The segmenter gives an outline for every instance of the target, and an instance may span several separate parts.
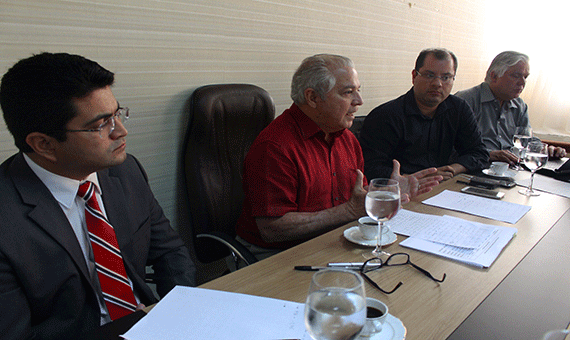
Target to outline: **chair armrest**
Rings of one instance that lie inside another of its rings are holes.
[[[196,235],[197,238],[207,238],[215,240],[221,243],[227,247],[244,262],[249,265],[258,261],[256,257],[242,244],[234,238],[222,232],[217,231],[213,231],[208,233],[204,233]]]

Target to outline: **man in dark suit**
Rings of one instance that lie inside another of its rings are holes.
[[[116,318],[113,302],[106,290],[106,279],[102,274],[100,257],[96,254],[92,227],[86,220],[88,202],[77,194],[79,186],[87,180],[93,184],[94,199],[98,201],[100,218],[112,226],[118,246],[116,257],[126,277],[123,282],[134,301],[127,313],[158,301],[145,282],[145,266],[153,266],[158,294],[163,296],[176,285],[195,285],[195,268],[183,243],[169,223],[148,185],[146,174],[136,159],[125,152],[127,131],[123,124],[128,117],[128,108],[120,107],[111,90],[115,75],[96,63],[78,55],[42,53],[17,62],[4,76],[0,88],[0,101],[5,121],[20,151],[0,165],[0,311],[0,333],[3,339],[80,339],[95,331],[98,327]]]

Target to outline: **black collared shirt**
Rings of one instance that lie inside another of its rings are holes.
[[[407,93],[372,110],[365,120],[362,129],[360,137],[365,163],[365,174],[368,179],[381,177],[389,178],[392,171],[392,159],[396,159],[401,163],[401,174],[410,174],[429,167],[438,167],[455,163],[459,163],[470,171],[482,169],[488,165],[489,154],[486,150],[481,138],[481,134],[473,113],[467,102],[451,94],[439,105],[433,118],[426,117],[420,111],[416,103],[412,87]]]

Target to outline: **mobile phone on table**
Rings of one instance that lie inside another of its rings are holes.
[[[504,197],[504,193],[502,192],[486,189],[481,188],[471,187],[468,186],[461,189],[462,192],[488,198],[496,199],[500,199]]]

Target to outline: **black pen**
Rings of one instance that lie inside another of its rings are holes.
[[[317,271],[322,269],[326,269],[327,267],[309,266],[295,266],[294,268],[295,270],[304,271]]]
[[[362,267],[362,263],[329,263],[327,267],[319,266],[295,266],[294,268],[295,270],[304,271],[316,271],[329,268],[335,268],[351,270],[358,270]],[[380,266],[383,264],[378,263],[374,263],[368,265],[372,266]]]

